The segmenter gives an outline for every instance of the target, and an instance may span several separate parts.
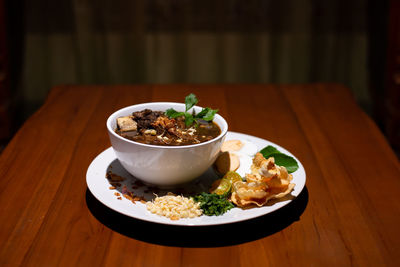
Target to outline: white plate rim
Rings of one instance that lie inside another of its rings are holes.
[[[140,203],[134,204],[125,199],[117,200],[112,190],[109,190],[109,184],[105,176],[109,164],[117,158],[111,146],[98,155],[91,163],[88,168],[86,175],[86,180],[88,188],[94,197],[100,202],[109,208],[117,212],[136,219],[149,222],[169,225],[182,226],[206,226],[227,224],[249,220],[271,213],[289,204],[293,200],[287,200],[275,203],[271,206],[257,207],[245,210],[235,207],[223,215],[219,216],[201,216],[197,218],[189,219],[171,220],[167,218],[150,213],[146,208],[145,204]],[[296,184],[294,189],[290,194],[296,198],[301,192],[305,186],[306,178],[305,170],[301,162],[289,151],[279,145],[264,139],[243,133],[228,131],[227,133],[226,140],[237,139],[247,140],[256,144],[259,150],[268,145],[275,146],[278,150],[295,158],[298,162],[299,168],[296,172],[292,173],[293,177],[292,182]]]

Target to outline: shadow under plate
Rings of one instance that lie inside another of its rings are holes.
[[[271,235],[284,229],[296,221],[300,220],[300,217],[306,208],[308,201],[308,192],[307,187],[304,187],[301,193],[287,205],[273,212],[254,219],[228,224],[209,226],[178,226],[153,223],[140,220],[121,214],[107,207],[97,200],[87,188],[86,193],[86,202],[90,211],[96,219],[112,230],[131,238],[149,243],[168,246],[185,247],[215,247],[236,245],[260,239]]]

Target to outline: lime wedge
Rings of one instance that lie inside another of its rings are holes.
[[[214,193],[218,195],[222,195],[230,192],[232,183],[231,182],[229,179],[223,178],[219,180],[216,180],[220,182],[219,183],[215,190],[214,190],[210,193]]]
[[[227,179],[231,181],[231,184],[233,184],[238,181],[242,181],[242,177],[236,172],[234,171],[230,171],[228,172],[227,172],[223,178],[223,179]]]
[[[237,173],[233,171],[228,171],[222,179],[219,179],[214,182],[210,190],[211,193],[214,193],[220,195],[228,194],[231,190],[233,184],[238,181],[242,181],[242,177]]]

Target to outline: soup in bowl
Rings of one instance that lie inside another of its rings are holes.
[[[148,184],[159,186],[172,186],[189,182],[204,173],[216,160],[228,129],[227,121],[221,116],[215,113],[213,121],[198,120],[190,124],[186,123],[183,115],[172,118],[165,115],[165,111],[172,109],[178,112],[185,112],[185,104],[169,102],[156,102],[134,105],[121,109],[113,113],[107,120],[107,128],[112,146],[117,158],[125,169],[135,177]],[[195,105],[190,111],[198,114],[204,109]]]

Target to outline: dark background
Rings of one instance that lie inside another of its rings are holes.
[[[290,0],[277,1],[265,0],[253,0],[245,1],[233,0],[211,1],[179,0],[123,1],[96,1],[0,0],[0,139],[3,147],[22,124],[43,102],[49,90],[57,84],[132,84],[155,83],[301,83],[324,82],[344,84],[351,90],[357,102],[377,123],[395,150],[400,149],[400,106],[399,93],[400,75],[396,74],[400,70],[399,7],[398,1]]]

